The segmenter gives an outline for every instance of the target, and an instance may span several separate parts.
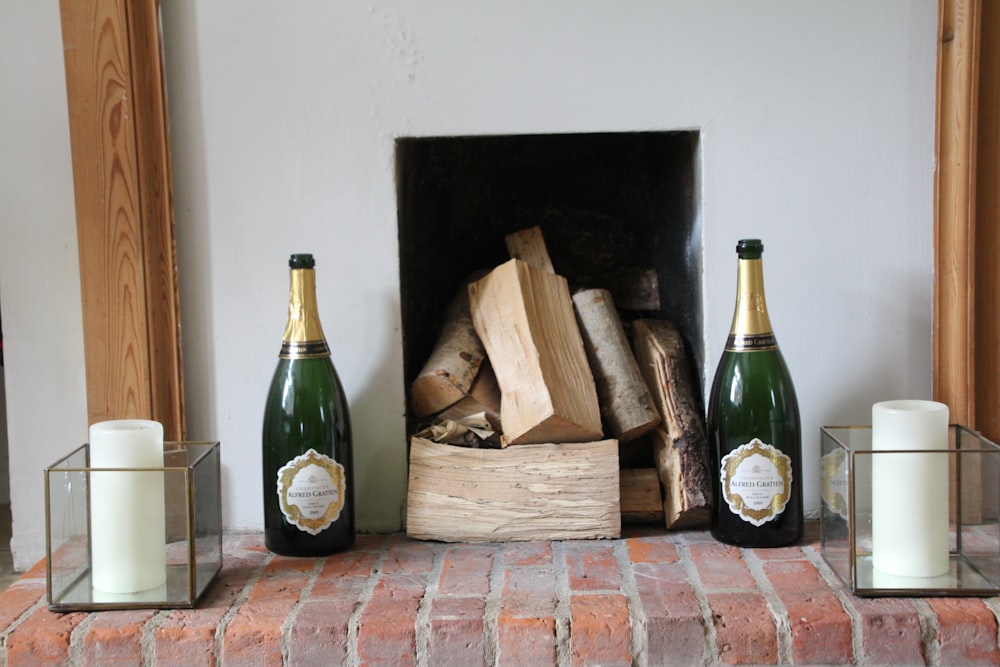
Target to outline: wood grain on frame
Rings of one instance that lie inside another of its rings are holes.
[[[975,307],[975,266],[973,246],[975,235],[975,176],[977,108],[973,101],[975,97],[979,30],[979,0],[939,0],[938,63],[936,136],[937,168],[935,174],[935,288],[934,295],[933,392],[936,399],[949,405],[951,421],[968,425],[975,424]]]
[[[179,308],[170,160],[159,23],[159,9],[157,0],[60,0],[68,101],[80,263],[89,422],[123,418],[149,418],[163,422],[166,439],[180,440],[186,437],[180,342]]]

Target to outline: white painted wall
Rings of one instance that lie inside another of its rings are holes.
[[[395,136],[700,128],[706,349],[708,381],[728,330],[735,289],[735,240],[748,235],[763,237],[769,305],[776,332],[797,383],[805,431],[806,509],[818,508],[818,429],[824,423],[866,423],[875,400],[931,396],[932,201],[936,7],[926,0],[713,2],[401,2],[349,3],[175,0],[162,4],[173,142],[189,436],[223,441],[225,525],[248,530],[260,527],[259,437],[261,408],[284,325],[288,253],[315,252],[323,323],[353,411],[362,527],[373,530],[398,529],[406,484],[393,150]],[[10,104],[1,104],[0,291],[7,350],[16,552],[22,566],[40,554],[41,468],[86,435],[77,283],[65,111],[56,8],[30,0],[0,4],[0,42],[5,50],[0,80]],[[48,279],[24,280],[42,268]]]
[[[3,313],[5,378],[13,524],[12,550],[16,569],[25,569],[45,555],[43,469],[87,439],[86,394],[76,230],[65,85],[58,3],[15,0],[0,2],[0,132],[0,307]]]

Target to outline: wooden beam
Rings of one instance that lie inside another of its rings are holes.
[[[950,407],[951,421],[971,426],[975,424],[975,257],[973,247],[975,236],[975,210],[977,106],[974,101],[976,96],[979,43],[980,0],[939,0],[938,40],[935,199],[935,287],[934,291],[933,396]]]
[[[80,264],[89,422],[121,418],[151,418],[163,423],[166,439],[180,440],[186,437],[180,343],[179,305],[169,145],[157,0],[60,0],[69,113]]]

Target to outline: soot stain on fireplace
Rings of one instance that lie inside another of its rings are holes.
[[[615,291],[603,282],[608,276],[636,269],[654,269],[658,278],[659,310],[622,308],[615,296],[626,330],[636,317],[668,318],[681,331],[687,344],[694,377],[700,377],[704,354],[702,347],[701,242],[696,213],[696,187],[698,136],[696,131],[647,132],[399,138],[395,142],[401,312],[404,370],[407,390],[429,356],[439,334],[445,309],[470,273],[491,269],[509,259],[504,236],[528,227],[540,226],[556,273],[567,277],[571,291],[597,286]]]

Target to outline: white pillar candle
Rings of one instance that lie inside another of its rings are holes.
[[[130,594],[157,588],[165,584],[165,514],[163,472],[122,471],[90,473],[92,586],[97,592]],[[159,422],[142,420],[118,420],[96,423],[90,427],[90,468],[162,468],[164,464],[163,453],[163,427]]]
[[[872,463],[872,555],[874,568],[887,574],[908,577],[936,577],[949,570],[949,461],[947,455],[913,453],[880,455],[878,451],[905,450],[936,451],[948,449],[949,414],[947,405],[932,401],[900,400],[877,403],[872,408],[872,448],[875,452]]]

